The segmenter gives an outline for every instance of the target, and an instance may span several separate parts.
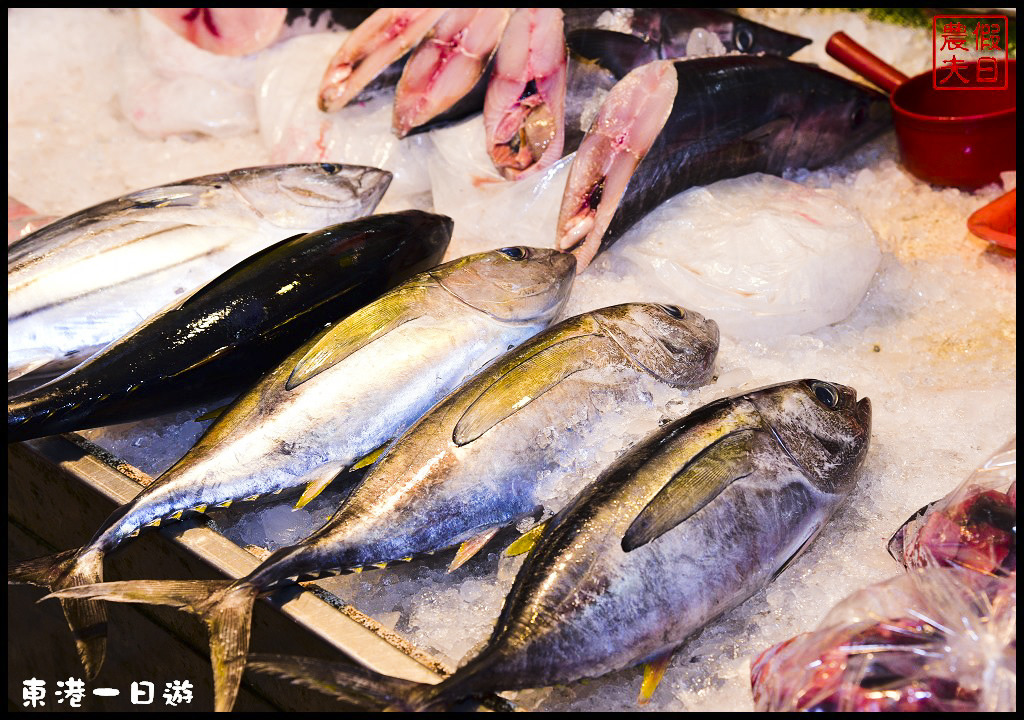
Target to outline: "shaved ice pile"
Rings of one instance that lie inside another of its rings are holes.
[[[808,551],[766,588],[695,635],[676,653],[648,710],[751,710],[750,663],[764,649],[817,626],[841,598],[893,574],[884,542],[913,511],[947,493],[1016,429],[1016,260],[966,232],[966,217],[1015,184],[1015,174],[974,193],[931,187],[901,169],[893,133],[885,134],[829,169],[793,172],[785,179],[749,177],[692,190],[661,206],[579,276],[564,316],[621,302],[645,300],[692,305],[724,327],[714,383],[687,394],[652,383],[649,403],[618,418],[615,432],[592,443],[588,457],[564,458],[569,475],[610,462],[664,420],[674,419],[711,400],[775,382],[810,377],[848,385],[873,401],[872,445],[852,496]],[[380,209],[433,208],[457,220],[449,257],[519,243],[551,248],[568,160],[518,185],[500,182],[487,161],[480,119],[399,141],[390,133],[390,105],[385,97],[326,117],[316,109],[315,86],[342,33],[299,35],[248,58],[208,58],[194,67],[181,39],[137,10],[63,10],[58,13],[15,9],[8,12],[8,193],[44,215],[63,215],[136,189],[234,168],[284,161],[324,160],[378,164],[398,174]],[[445,572],[454,552],[321,582],[323,586],[453,668],[486,638],[522,559],[502,555],[516,532],[501,531],[479,555],[452,574]],[[824,39],[841,28],[911,75],[931,63],[930,31],[883,25],[848,12],[745,11],[752,19],[816,40],[794,57],[850,76],[823,53]],[[347,491],[343,480],[301,511],[291,510],[292,497],[269,503],[239,503],[212,521],[239,544],[278,548],[323,523]],[[196,411],[82,434],[153,476],[186,452],[209,423]],[[635,710],[643,669],[635,668],[585,683],[513,693],[521,707],[545,710]],[[168,102],[190,117],[186,126],[161,111],[158,126],[141,125],[137,114]],[[231,134],[203,128],[214,117],[235,118]],[[242,88],[213,99],[216,82]]]

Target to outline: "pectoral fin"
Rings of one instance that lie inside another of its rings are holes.
[[[512,557],[529,552],[536,544],[548,523],[548,520],[535,526],[522,535],[506,549],[506,555]]]
[[[468,540],[463,542],[451,563],[447,572],[450,573],[459,568],[481,550],[500,529],[500,527],[493,527]]]
[[[745,476],[751,472],[749,457],[756,431],[748,429],[731,433],[724,436],[698,454],[677,473],[671,479],[638,515],[624,535],[621,546],[627,553],[653,540],[685,521],[712,500],[735,480]]]
[[[339,469],[337,465],[333,464],[318,469],[316,475],[307,485],[305,489],[295,505],[296,510],[302,508],[318,496],[337,476]]]
[[[748,159],[763,157],[774,149],[783,146],[791,137],[797,121],[793,117],[783,116],[772,120],[750,131],[737,140],[733,145],[733,151],[739,158]]]
[[[570,338],[550,345],[512,368],[481,393],[456,424],[453,434],[453,442],[461,447],[480,437],[490,429],[523,408],[572,374],[591,366],[591,346],[594,341],[608,341],[591,335],[584,335]]]
[[[422,303],[431,286],[423,284],[414,284],[400,287],[351,315],[331,328],[313,344],[296,364],[286,384],[286,389],[291,390],[342,361],[353,353],[403,324],[420,316]]]

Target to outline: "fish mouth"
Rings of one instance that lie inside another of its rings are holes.
[[[872,411],[872,406],[869,398],[865,397],[855,404],[855,415],[864,427],[866,432],[870,434]],[[857,397],[854,394],[854,399]]]

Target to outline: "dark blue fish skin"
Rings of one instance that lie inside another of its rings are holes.
[[[611,8],[565,8],[566,41],[571,51],[616,71],[620,78],[634,67],[653,60],[685,57],[688,40],[695,29],[701,28],[717,36],[727,52],[758,54],[763,53],[787,57],[811,43],[809,39],[776,30],[734,14],[711,8],[631,8],[627,18],[628,34],[642,41],[645,47],[643,60],[638,53],[632,53],[640,62],[629,66],[618,63],[614,52],[605,52],[605,43],[612,38],[601,34],[617,30],[597,30],[598,18]]]
[[[451,237],[452,221],[447,217],[416,211],[372,216],[286,239],[236,265],[179,304],[153,318],[72,371],[28,393],[9,399],[8,442],[144,418],[229,397],[245,389],[324,325],[344,317],[410,277],[440,263]]]
[[[756,172],[780,175],[789,169],[816,169],[835,162],[890,126],[891,117],[888,99],[880,93],[811,65],[771,56],[724,56],[675,62],[679,86],[670,115],[656,140],[635,170],[604,235],[600,239],[600,251],[607,248],[658,205],[686,189]]]

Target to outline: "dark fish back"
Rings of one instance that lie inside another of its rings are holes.
[[[375,216],[280,241],[222,274],[174,308],[155,317],[66,376],[9,401],[8,442],[94,426],[130,421],[232,396],[247,387],[320,328],[365,305],[390,288],[440,262],[450,237],[451,223],[445,218],[417,211]]]
[[[781,175],[785,170],[805,167],[811,170],[841,159],[844,154],[886,127],[886,118],[874,113],[884,96],[813,66],[769,56],[723,56],[676,62],[678,90],[671,112],[661,133],[635,171],[601,244],[606,248],[655,207],[685,189],[755,172]]]

